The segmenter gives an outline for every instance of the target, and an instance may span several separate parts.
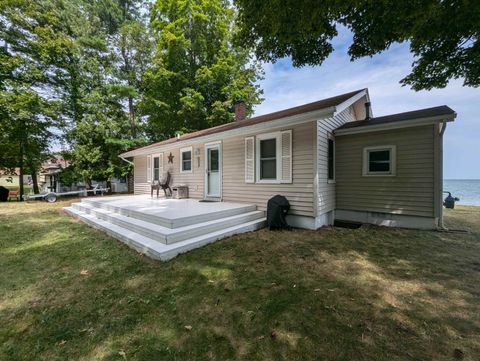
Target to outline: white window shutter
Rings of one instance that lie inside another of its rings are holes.
[[[292,130],[282,131],[281,134],[281,183],[292,183]]]
[[[161,153],[157,156],[159,156],[159,178],[162,179],[164,171],[163,158],[163,153]]]
[[[254,137],[249,137],[245,138],[245,182],[248,183],[254,183],[255,181],[255,152]]]
[[[146,168],[147,176],[147,182],[150,183],[151,183],[152,179],[152,159],[151,155],[147,155],[147,164]]]

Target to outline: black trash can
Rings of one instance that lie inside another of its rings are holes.
[[[267,204],[267,222],[269,229],[288,229],[290,228],[286,220],[286,216],[290,208],[290,205],[288,201],[285,197],[280,195],[276,195],[269,200]]]
[[[0,186],[0,202],[7,202],[9,197],[9,190],[6,188],[2,186]]]

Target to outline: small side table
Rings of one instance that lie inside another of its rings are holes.
[[[188,197],[188,186],[182,185],[172,186],[172,198],[177,199],[189,198]]]

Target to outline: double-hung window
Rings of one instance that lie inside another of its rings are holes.
[[[292,130],[283,130],[281,131],[258,135],[245,138],[245,183],[292,183]]]
[[[363,176],[394,176],[396,172],[396,147],[392,145],[390,146],[382,146],[368,147],[364,148],[363,159]]]
[[[180,172],[183,173],[191,173],[192,171],[192,147],[186,147],[188,148],[184,148],[180,149]]]
[[[153,159],[153,181],[159,181],[160,177],[160,158],[159,156],[155,156],[151,159]]]
[[[259,141],[259,149],[260,155],[259,159],[260,165],[260,180],[277,180],[277,138],[270,138],[268,139],[263,139]]]

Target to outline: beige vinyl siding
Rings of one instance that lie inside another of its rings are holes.
[[[292,130],[292,183],[282,184],[245,183],[245,138],[256,134],[245,134],[240,137],[228,138],[223,141],[223,201],[244,202],[257,204],[259,210],[265,210],[268,199],[277,194],[285,196],[291,204],[291,214],[309,216],[314,216],[314,191],[313,187],[314,173],[314,165],[315,121],[285,128],[268,130],[268,133],[277,131]]]
[[[334,117],[323,119],[317,121],[317,195],[317,216],[335,209],[335,198],[336,184],[332,182],[328,183],[328,139],[335,129],[348,122],[356,120],[353,109],[354,108],[350,107]]]
[[[147,155],[134,157],[134,194],[146,194],[150,193],[150,185],[147,181]]]
[[[180,148],[173,148],[170,150],[163,152],[163,168],[164,172],[169,171],[172,177],[171,185],[187,185],[189,189],[189,196],[192,198],[203,198],[204,170],[204,165],[203,161],[204,157],[204,143],[197,143],[192,145],[192,173],[180,173]],[[134,157],[134,162],[135,166],[134,177],[135,182],[134,191],[135,194],[150,194],[150,183],[147,183],[147,155],[143,156],[138,156]],[[172,152],[173,158],[173,164],[168,162],[168,157]],[[199,156],[195,155],[196,149],[199,149]]]
[[[222,193],[223,201],[239,202],[256,204],[259,210],[266,210],[267,200],[277,194],[285,195],[291,204],[291,214],[309,216],[314,216],[314,165],[315,127],[316,121],[309,122],[284,128],[271,128],[266,133],[288,130],[292,130],[292,174],[293,178],[291,183],[273,184],[245,183],[245,138],[255,136],[260,133],[247,133],[241,136],[223,139],[221,144],[222,152],[222,180],[223,184]],[[172,184],[184,184],[189,186],[189,197],[200,199],[204,197],[205,170],[204,165],[204,143],[193,144],[193,173],[180,173],[180,147],[164,151],[164,170],[170,170],[173,178]],[[135,194],[150,194],[150,184],[146,182],[146,156],[134,157],[135,167]],[[171,151],[174,158],[174,164],[168,164],[168,156]],[[199,165],[195,153],[195,149],[200,149],[200,161]]]
[[[389,213],[430,217],[434,216],[434,142],[435,134],[433,125],[428,125],[403,129],[350,135],[336,136],[336,208],[340,209]],[[371,146],[381,146],[385,145],[396,145],[396,176],[362,176],[363,154],[363,148]]]

